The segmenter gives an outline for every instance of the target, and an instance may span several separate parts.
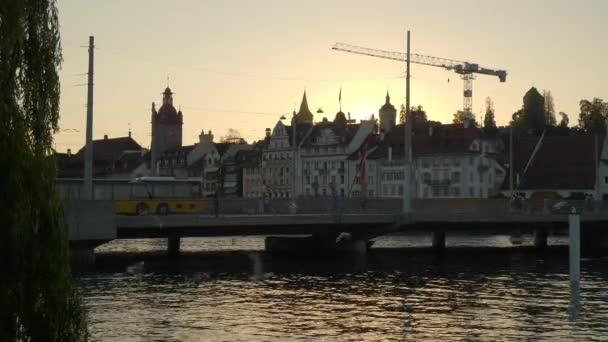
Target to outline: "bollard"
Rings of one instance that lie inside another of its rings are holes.
[[[580,216],[574,212],[573,214],[569,215],[569,266],[570,280],[571,284],[578,284],[580,280]]]

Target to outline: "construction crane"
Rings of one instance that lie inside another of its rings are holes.
[[[472,82],[475,78],[475,74],[480,74],[493,76],[497,76],[501,82],[505,82],[507,74],[506,70],[495,70],[481,67],[476,63],[472,63],[444,58],[414,54],[410,54],[410,62],[425,65],[439,67],[455,72],[460,75],[464,82],[463,99],[463,109],[466,117],[472,118]],[[399,61],[407,62],[407,54],[405,53],[366,48],[342,43],[336,43],[331,49],[347,52]]]

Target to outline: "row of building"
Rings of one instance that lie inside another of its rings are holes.
[[[331,121],[325,117],[315,123],[305,92],[298,112],[294,112],[289,120],[282,117],[259,141],[249,144],[242,141],[216,142],[211,131],[201,131],[198,143],[182,146],[183,113],[174,108],[172,92],[168,87],[163,94],[163,103],[158,112],[153,102],[151,113],[152,137],[150,150],[144,149],[130,136],[93,141],[95,178],[135,178],[145,176],[171,177],[201,181],[204,196],[259,198],[291,198],[295,196],[331,196],[381,198],[402,197],[404,189],[404,124],[397,124],[397,111],[391,103],[388,92],[376,118],[356,122],[340,110]],[[509,194],[509,148],[498,138],[485,137],[481,129],[467,122],[460,124],[443,124],[436,122],[416,122],[413,126],[412,148],[413,154],[413,191],[416,198],[487,198]],[[538,136],[519,139],[513,143],[513,188],[529,197],[540,196],[565,197],[588,194],[600,199],[608,196],[608,144],[604,137],[588,136],[544,137],[540,145]],[[82,178],[84,147],[76,153],[56,154],[60,178]]]

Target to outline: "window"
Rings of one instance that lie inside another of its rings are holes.
[[[340,181],[341,183],[339,184],[344,184],[345,179],[344,175],[341,175],[340,177]]]
[[[323,188],[322,191],[322,195],[325,196],[326,196],[327,193],[326,188]]]
[[[608,176],[605,176],[604,179],[604,184],[608,184]]]
[[[373,190],[370,190],[368,191],[369,197],[374,197],[374,191]]]
[[[456,157],[456,158],[453,159],[453,165],[457,167],[460,166],[460,159]]]
[[[343,198],[345,194],[344,188],[340,188],[340,194]]]
[[[452,181],[455,182],[460,182],[460,172],[453,172],[452,175]]]
[[[460,196],[460,188],[458,187],[454,187],[450,190],[452,190],[452,196],[456,197]]]
[[[424,168],[428,168],[430,166],[429,164],[429,160],[426,158],[422,160],[422,165]]]
[[[470,181],[473,182],[473,173],[470,173]]]
[[[401,196],[403,195],[404,191],[404,187],[403,185],[399,185],[398,188],[398,195]]]
[[[471,155],[469,158],[469,162],[471,166],[474,165],[474,159]]]
[[[310,183],[310,176],[306,176],[306,184],[309,185]]]
[[[431,182],[431,174],[427,172],[423,174],[423,179],[424,183],[428,183],[427,184]]]
[[[438,197],[439,195],[439,187],[435,186],[433,188],[432,186],[432,191],[433,197]]]
[[[332,175],[331,178],[331,183],[335,184],[336,183],[336,179],[335,175]]]
[[[474,192],[474,188],[472,187],[469,188],[469,193],[470,197],[475,197]]]

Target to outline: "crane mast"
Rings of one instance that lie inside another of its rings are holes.
[[[463,93],[463,110],[467,118],[472,118],[472,84],[476,74],[495,76],[499,78],[500,82],[505,82],[507,74],[506,70],[497,70],[480,67],[478,63],[470,63],[451,59],[415,54],[410,54],[410,62],[413,63],[443,68],[449,71],[452,71],[460,75],[464,82]],[[406,53],[367,48],[341,43],[336,43],[332,49],[351,53],[405,62],[409,61]]]

